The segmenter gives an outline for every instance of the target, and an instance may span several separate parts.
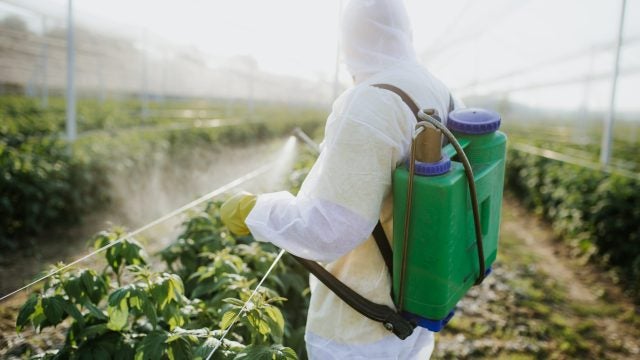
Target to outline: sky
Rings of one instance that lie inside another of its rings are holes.
[[[602,109],[608,106],[611,89],[611,75],[622,0],[406,0],[414,31],[414,44],[422,62],[436,75],[461,95],[486,94],[512,99],[529,105],[570,109],[584,107]],[[238,54],[254,56],[261,70],[275,73],[329,81],[333,80],[336,64],[340,0],[75,0],[74,4],[78,21],[102,26],[137,37],[150,36],[199,49],[214,59]],[[621,74],[618,86],[617,106],[622,110],[640,110],[640,102],[635,92],[640,85],[640,0],[627,0],[624,37],[627,42],[621,53]],[[63,16],[66,9],[66,0],[21,0],[20,3],[53,15]],[[349,78],[344,66],[339,66],[340,80],[347,84]],[[572,54],[578,54],[569,60],[549,64],[549,60],[565,58]],[[579,81],[551,87],[544,84],[566,82]],[[18,3],[18,0],[0,0],[0,4],[5,3]],[[500,80],[493,80],[505,74],[512,75]]]

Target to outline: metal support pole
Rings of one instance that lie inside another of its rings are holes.
[[[69,142],[74,142],[77,136],[76,121],[76,102],[75,79],[75,47],[74,32],[73,9],[73,0],[68,0],[67,48],[67,73],[66,104],[66,126],[67,138]]]
[[[148,70],[148,56],[147,52],[148,46],[148,31],[145,27],[142,34],[142,73],[141,106],[141,115],[142,119],[146,120],[149,116],[149,101]]]
[[[42,16],[42,39],[43,43],[42,50],[42,72],[41,107],[45,109],[48,107],[48,42],[47,37],[46,16]]]
[[[617,87],[617,83],[619,72],[620,53],[623,40],[623,35],[625,15],[626,5],[626,0],[622,0],[618,35],[614,63],[614,69],[612,77],[611,93],[608,113],[604,122],[604,129],[603,133],[600,157],[600,162],[602,166],[607,166],[609,163],[611,155],[611,146],[613,127],[615,112],[615,104]]]

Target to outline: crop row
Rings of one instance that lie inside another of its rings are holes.
[[[177,163],[189,155],[193,149],[260,141],[281,136],[296,126],[301,126],[306,132],[313,132],[324,120],[324,111],[307,108],[289,108],[273,105],[257,106],[249,124],[247,111],[234,125],[214,128],[199,127],[153,131],[130,131],[118,132],[114,135],[104,132],[82,137],[71,146],[59,138],[65,117],[55,105],[47,110],[41,109],[35,100],[24,98],[0,98],[0,188],[3,195],[0,199],[0,249],[14,248],[23,245],[49,229],[74,224],[81,220],[81,214],[97,210],[111,200],[110,179],[124,172],[144,168],[155,155],[160,154]],[[128,128],[138,119],[126,115],[135,102],[127,101],[119,104],[80,103],[87,129],[101,129]],[[154,123],[162,125],[164,119],[153,119]]]
[[[96,249],[117,241],[104,254],[107,265],[103,271],[80,269],[60,273],[50,278],[39,292],[31,296],[22,307],[17,318],[17,330],[21,331],[28,326],[34,326],[37,330],[58,326],[59,331],[66,330],[66,339],[55,348],[37,356],[42,359],[205,359],[215,350],[212,359],[292,359],[305,358],[303,336],[308,300],[307,273],[291,258],[285,255],[252,299],[248,301],[258,279],[262,278],[276,258],[278,249],[267,243],[258,243],[250,237],[233,237],[221,223],[218,210],[220,204],[212,202],[202,211],[191,214],[177,240],[158,254],[165,267],[157,272],[158,264],[152,266],[141,245],[133,238],[118,241],[125,234],[120,230],[100,233],[93,239]],[[225,330],[231,326],[236,316],[238,320],[225,337]]]
[[[640,299],[640,225],[640,180],[586,168],[510,149],[508,155],[506,178],[506,186],[513,193],[527,206],[552,224],[555,231],[581,254],[614,269],[619,279],[636,298]]]

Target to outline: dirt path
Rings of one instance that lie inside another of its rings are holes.
[[[493,274],[478,288],[472,289],[467,297],[459,303],[460,309],[450,324],[437,337],[434,359],[458,359],[463,358],[488,359],[640,359],[640,312],[601,269],[572,257],[569,248],[555,239],[550,228],[539,221],[512,199],[507,198],[504,205],[499,257]]]
[[[547,227],[542,225],[536,218],[527,213],[512,200],[505,206],[515,218],[514,221],[505,221],[502,226],[503,231],[509,235],[514,235],[531,251],[537,255],[537,266],[543,268],[547,273],[552,274],[557,281],[566,287],[568,298],[575,301],[594,303],[597,299],[597,295],[593,292],[578,278],[578,274],[567,264],[567,260],[560,253],[559,247],[561,246]]]

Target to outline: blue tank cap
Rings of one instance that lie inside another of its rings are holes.
[[[432,163],[429,163],[417,161],[415,163],[415,174],[423,176],[434,176],[441,175],[446,173],[450,170],[451,166],[451,162],[448,157],[443,155],[440,161]]]
[[[452,111],[448,116],[447,128],[452,131],[458,132],[463,134],[474,135],[486,134],[494,132],[499,129],[501,122],[501,118],[498,113],[490,110],[479,108],[465,108]]]

